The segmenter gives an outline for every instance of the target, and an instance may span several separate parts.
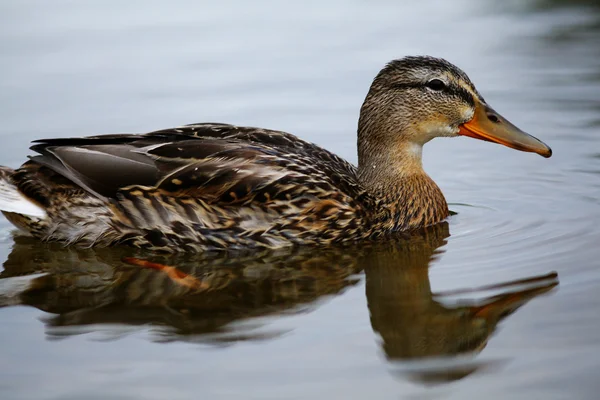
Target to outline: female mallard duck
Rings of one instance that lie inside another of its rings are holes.
[[[196,251],[252,247],[274,248],[299,244],[322,244],[366,239],[437,224],[450,214],[442,192],[423,170],[421,160],[422,146],[435,137],[468,136],[551,157],[551,149],[539,140],[521,131],[488,106],[465,73],[445,60],[429,57],[408,57],[388,63],[375,78],[360,111],[358,127],[358,168],[326,150],[284,132],[222,124],[197,124],[143,134],[108,135],[80,138],[38,140],[31,149],[39,153],[18,169],[0,168],[0,209],[13,224],[40,239],[91,246],[105,246],[121,243],[158,250],[177,251]]]

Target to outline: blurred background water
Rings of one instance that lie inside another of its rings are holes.
[[[0,399],[139,399],[236,398],[277,399],[336,398],[493,399],[596,399],[599,388],[600,268],[600,4],[595,1],[358,1],[250,2],[238,1],[78,1],[6,0],[0,3],[0,163],[16,167],[25,159],[29,142],[37,138],[145,131],[196,122],[215,121],[285,130],[321,145],[356,163],[357,114],[373,77],[387,61],[406,55],[427,54],[446,58],[466,71],[490,104],[519,127],[549,143],[555,155],[548,159],[469,139],[436,139],[424,148],[424,166],[444,192],[455,215],[444,225],[396,244],[347,252],[326,251],[254,256],[242,259],[169,260],[191,278],[180,282],[167,273],[137,269],[120,261],[132,250],[82,251],[15,238],[7,221],[0,220],[0,258],[4,263],[0,288]],[[209,282],[215,290],[198,294],[196,282]],[[531,277],[531,282],[497,287],[502,283]]]

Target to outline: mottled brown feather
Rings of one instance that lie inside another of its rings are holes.
[[[136,246],[169,251],[196,251],[250,247],[280,247],[297,244],[320,244],[358,240],[438,222],[446,217],[446,213],[429,210],[411,212],[401,198],[412,201],[411,191],[424,185],[417,193],[433,191],[426,180],[405,183],[406,192],[397,199],[371,195],[359,181],[355,167],[326,150],[284,132],[228,125],[197,124],[143,135],[47,140],[33,146],[41,155],[24,165],[12,174],[11,179],[22,193],[44,205],[49,218],[36,220],[23,216],[19,227],[28,226],[33,235],[45,240],[56,240],[88,246],[104,246],[124,242]],[[106,161],[126,166],[134,162],[141,164],[139,184],[126,184],[135,181],[135,177],[126,176],[115,179],[116,167],[109,168],[106,174],[88,173],[69,157],[78,149],[92,150],[99,165]]]

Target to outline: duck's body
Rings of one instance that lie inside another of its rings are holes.
[[[90,246],[105,246],[121,243],[152,249],[198,251],[247,247],[281,247],[299,244],[323,244],[366,239],[435,224],[447,218],[448,208],[442,192],[421,168],[421,146],[435,136],[454,136],[477,116],[476,104],[482,104],[489,116],[493,111],[484,103],[464,73],[445,61],[426,57],[402,59],[389,64],[376,78],[361,110],[359,125],[359,163],[356,167],[324,149],[285,132],[220,124],[197,124],[140,135],[108,135],[84,138],[40,140],[31,148],[39,153],[17,170],[0,168],[0,208],[12,223],[42,240],[53,240]],[[436,97],[441,90],[428,87],[433,73],[447,78],[448,96],[453,101],[468,96],[453,115],[446,110],[426,110],[426,104],[450,100]],[[515,147],[549,156],[549,149],[536,139],[530,143],[511,143]],[[398,89],[423,99],[397,96]],[[423,88],[413,81],[419,76],[415,71],[423,73]],[[415,121],[414,109],[425,108]]]
[[[16,171],[4,169],[4,177],[24,195],[39,204],[47,216],[29,216],[5,212],[10,221],[42,239],[103,246],[126,242],[136,246],[163,249],[199,250],[244,247],[280,247],[295,244],[321,244],[359,239],[436,223],[446,218],[448,211],[442,195],[433,207],[418,207],[430,213],[400,213],[394,209],[410,204],[413,190],[405,192],[406,198],[389,199],[391,204],[370,194],[360,182],[356,167],[328,151],[285,132],[220,124],[196,124],[139,135],[119,135],[74,139],[44,140],[32,147],[40,154]],[[439,191],[433,182],[424,176],[422,181]],[[412,183],[401,186],[414,189]]]

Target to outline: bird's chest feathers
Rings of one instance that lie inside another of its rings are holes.
[[[447,203],[440,189],[426,174],[404,177],[394,185],[390,184],[380,190],[386,191],[380,195],[382,200],[379,212],[379,220],[388,231],[405,231],[435,224],[444,220],[449,214]]]

